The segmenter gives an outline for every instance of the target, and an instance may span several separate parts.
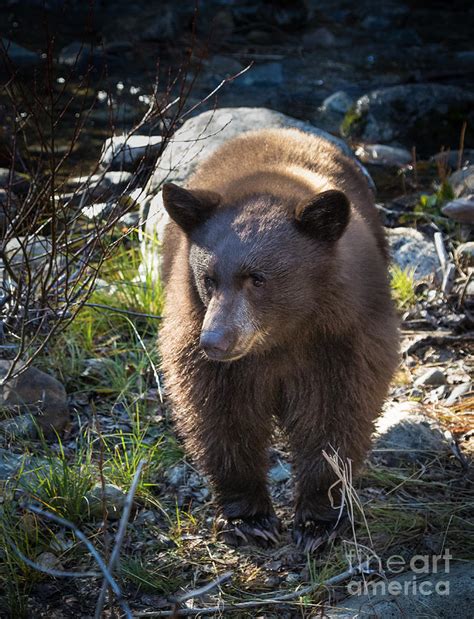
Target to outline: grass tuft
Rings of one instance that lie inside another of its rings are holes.
[[[390,268],[391,284],[392,295],[399,310],[403,310],[414,306],[418,298],[416,290],[415,269],[412,267],[407,267],[403,269],[397,265],[392,265]]]

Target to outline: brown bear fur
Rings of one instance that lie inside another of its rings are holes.
[[[397,325],[387,280],[387,255],[383,231],[367,181],[354,162],[327,140],[292,129],[252,131],[228,142],[196,169],[185,190],[170,184],[164,186],[164,204],[172,220],[166,228],[163,251],[163,275],[166,285],[165,319],[160,338],[164,375],[178,430],[184,438],[188,450],[209,477],[224,528],[236,540],[275,540],[277,523],[267,488],[268,452],[275,420],[286,432],[293,460],[296,484],[295,531],[297,541],[311,551],[327,538],[339,514],[334,474],[321,452],[334,452],[356,472],[369,449],[374,420],[379,413],[398,357]]]

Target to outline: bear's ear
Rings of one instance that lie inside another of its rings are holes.
[[[342,235],[350,219],[350,204],[348,199],[343,192],[335,190],[328,190],[317,195],[308,202],[304,202],[297,206],[295,213],[295,218],[297,226],[301,231],[321,241],[334,242],[338,240]]]
[[[221,196],[214,192],[199,190],[190,191],[180,187],[172,183],[164,183],[162,190],[163,202],[166,210],[170,216],[186,233],[190,233],[195,228],[207,220],[221,201]]]

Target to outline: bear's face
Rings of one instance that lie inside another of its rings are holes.
[[[295,330],[301,327],[318,308],[319,300],[331,271],[334,244],[346,227],[349,217],[349,204],[343,193],[330,191],[318,195],[308,204],[291,209],[267,195],[248,199],[245,203],[218,208],[220,197],[206,192],[189,192],[171,184],[164,187],[164,203],[171,217],[190,238],[190,265],[195,287],[205,308],[200,340],[200,346],[209,358],[216,361],[234,361],[250,353],[263,352],[288,339]]]

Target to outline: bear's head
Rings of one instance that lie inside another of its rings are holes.
[[[250,353],[259,353],[285,343],[317,318],[331,311],[331,292],[337,261],[336,247],[350,220],[350,204],[344,193],[336,190],[324,191],[307,200],[290,205],[271,195],[250,196],[236,204],[226,204],[220,195],[212,192],[185,189],[167,182],[163,188],[164,205],[172,220],[183,230],[190,242],[189,261],[193,283],[205,310],[199,345],[209,358],[216,361],[234,361]]]

